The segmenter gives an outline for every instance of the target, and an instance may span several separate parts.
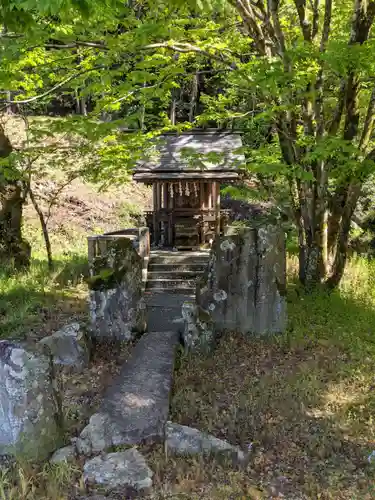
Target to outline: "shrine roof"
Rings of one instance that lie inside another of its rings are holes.
[[[233,180],[238,178],[238,171],[245,163],[245,158],[242,149],[241,133],[222,130],[195,130],[178,134],[174,133],[165,134],[159,137],[152,146],[149,156],[137,165],[133,176],[136,181],[147,182],[160,179],[229,179]]]

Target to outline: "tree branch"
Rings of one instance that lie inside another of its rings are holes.
[[[337,101],[336,107],[333,113],[333,117],[328,126],[327,125],[327,130],[329,135],[335,135],[340,125],[344,108],[346,91],[347,83],[345,78],[343,78],[340,85]]]
[[[12,101],[6,101],[6,105],[13,104],[27,104],[43,98],[51,94],[66,84],[78,77],[89,72],[99,69],[103,69],[105,66],[95,66],[95,67],[77,72],[56,85],[47,91],[43,93],[24,100]]]
[[[45,44],[44,47],[48,48],[61,49],[68,49],[80,47],[85,47],[96,48],[107,51],[110,49],[106,46],[105,46],[103,42],[89,42],[79,41],[75,41],[70,43],[64,44],[53,43],[49,44]]]
[[[28,192],[30,199],[39,218],[43,234],[47,254],[48,266],[49,270],[53,270],[53,260],[51,244],[50,240],[47,226],[45,218],[43,213],[37,202],[33,192],[29,186]]]
[[[314,110],[316,125],[316,137],[319,138],[323,136],[325,124],[324,124],[323,99],[323,62],[324,61],[320,60],[320,67],[319,71],[317,75],[315,86],[315,97]],[[332,0],[325,0],[325,11],[324,15],[323,28],[320,45],[320,53],[322,54],[325,50],[329,37],[331,24],[332,10]]]
[[[257,21],[257,17],[252,6],[249,0],[229,0],[230,3],[236,8],[243,20],[249,32],[252,36],[253,34],[254,42],[261,55],[270,55],[270,49],[268,45],[262,29]]]
[[[300,25],[303,35],[305,41],[310,42],[312,39],[312,31],[310,27],[310,23],[307,21],[306,16],[306,0],[294,0],[294,1],[297,11],[299,19]]]
[[[236,65],[234,62],[227,59],[220,55],[213,54],[201,48],[191,44],[187,43],[176,42],[172,43],[168,42],[162,42],[145,45],[147,46],[142,47],[142,50],[149,50],[158,48],[162,48],[173,51],[181,53],[186,53],[193,52],[204,55],[209,58],[213,59],[228,66],[233,70],[236,69]]]
[[[320,45],[320,53],[324,52],[327,43],[329,38],[331,24],[332,12],[332,0],[326,0],[325,3],[325,11],[324,15],[323,30]]]
[[[280,21],[279,14],[279,0],[269,0],[269,4],[271,15],[273,22],[273,26],[275,33],[279,46],[279,52],[284,62],[284,68],[289,72],[289,66],[286,60],[285,49],[285,40]]]
[[[310,0],[311,7],[313,12],[312,31],[311,37],[313,41],[318,33],[319,27],[319,4],[320,0],[314,0],[314,3]]]
[[[362,133],[359,144],[359,148],[362,150],[366,150],[374,129],[375,115],[375,87],[373,87],[369,102],[366,116],[364,124]]]

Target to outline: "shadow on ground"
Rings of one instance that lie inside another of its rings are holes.
[[[265,493],[258,498],[282,498],[281,493],[289,498],[371,499],[375,497],[375,466],[368,462],[368,456],[375,447],[375,429],[373,423],[375,412],[375,309],[361,301],[351,300],[336,292],[330,295],[292,296],[289,305],[289,329],[285,335],[270,340],[245,338],[232,334],[224,336],[212,359],[183,357],[176,376],[175,392],[172,402],[172,418],[180,423],[200,428],[249,450],[250,461],[247,471],[238,476],[236,495],[240,490],[244,495],[253,483]],[[214,488],[223,487],[215,480],[221,475],[216,472],[213,477],[203,480]]]

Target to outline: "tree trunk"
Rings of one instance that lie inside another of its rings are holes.
[[[347,198],[341,221],[339,233],[337,238],[334,261],[332,263],[331,275],[327,281],[327,286],[330,288],[335,288],[339,283],[343,275],[347,258],[349,236],[352,218],[361,192],[361,182],[356,182],[349,186]]]
[[[35,210],[38,214],[42,230],[45,243],[46,250],[48,262],[48,267],[51,272],[54,266],[53,267],[53,262],[52,249],[48,230],[46,221],[43,212],[40,207],[34,195],[33,191],[29,188],[29,196]]]
[[[0,261],[2,265],[11,266],[17,269],[29,266],[31,249],[29,244],[22,238],[22,217],[24,202],[22,183],[18,180],[9,180],[0,174]],[[3,129],[0,124],[0,158],[5,159],[11,154],[12,150],[11,144]]]

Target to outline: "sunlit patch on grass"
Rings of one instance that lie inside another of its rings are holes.
[[[176,378],[172,409],[175,420],[213,433],[245,448],[252,443],[252,453],[249,473],[257,487],[267,489],[267,496],[275,490],[284,495],[311,498],[373,498],[374,470],[367,461],[368,453],[375,448],[373,417],[375,409],[373,390],[375,367],[375,336],[374,263],[358,257],[350,261],[340,289],[329,294],[322,292],[307,295],[296,291],[293,285],[295,263],[293,257],[290,263],[291,275],[291,290],[288,297],[289,321],[287,333],[276,338],[259,340],[230,334],[223,338],[212,358],[184,357],[181,361]]]

